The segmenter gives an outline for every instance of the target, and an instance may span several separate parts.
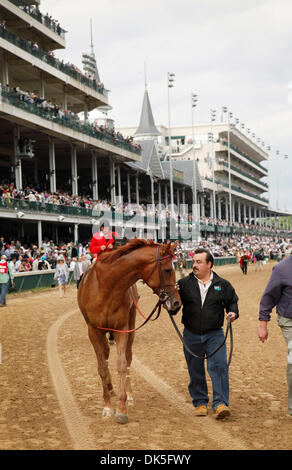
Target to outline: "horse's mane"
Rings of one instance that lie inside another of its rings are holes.
[[[169,254],[173,255],[173,248],[170,241],[167,245],[159,244],[161,243],[156,243],[152,240],[146,240],[142,239],[134,238],[126,244],[121,246],[115,250],[111,252],[107,253],[103,253],[99,258],[100,263],[109,264],[126,255],[137,249],[148,246],[162,246],[161,256],[169,252]]]

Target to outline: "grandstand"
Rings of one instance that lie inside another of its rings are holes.
[[[200,229],[203,237],[210,233],[231,233],[246,230],[246,224],[262,224],[267,229],[280,229],[279,220],[280,213],[270,209],[262,194],[267,191],[267,184],[260,179],[268,174],[260,162],[267,155],[234,129],[231,133],[233,218],[228,215],[227,189],[226,124],[217,128],[215,180],[211,178],[206,143],[202,137],[195,161],[191,157],[194,145],[188,141],[189,128],[184,131],[172,128],[172,139],[179,147],[173,148],[169,159],[166,127],[155,125],[147,87],[145,87],[139,127],[115,130],[113,121],[108,117],[91,122],[88,114],[93,110],[111,110],[108,91],[101,81],[91,39],[91,54],[82,53],[84,70],[73,64],[58,59],[56,51],[66,47],[66,32],[59,22],[42,13],[40,1],[0,0],[0,202],[1,236],[25,240],[29,243],[37,241],[39,246],[47,239],[70,241],[89,240],[93,231],[105,217],[121,235],[151,237],[156,240],[181,237],[177,229],[173,235],[168,231],[171,221],[192,225],[194,221],[192,214],[192,204],[195,199],[199,201],[201,221]],[[183,214],[173,214],[169,209],[172,187],[174,204],[178,207],[182,204],[186,207]],[[212,204],[215,184],[216,194],[216,210]]]

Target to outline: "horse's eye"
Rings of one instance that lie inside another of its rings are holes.
[[[173,271],[170,269],[165,269],[165,272],[169,274]]]

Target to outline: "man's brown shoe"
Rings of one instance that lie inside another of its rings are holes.
[[[227,406],[223,404],[221,404],[216,408],[215,417],[217,419],[223,419],[228,416],[230,416],[230,412]]]
[[[207,416],[208,412],[207,407],[203,405],[201,406],[195,407],[195,416]]]

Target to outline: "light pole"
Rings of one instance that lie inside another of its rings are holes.
[[[228,125],[227,131],[228,141],[228,183],[229,203],[229,221],[231,225],[233,221],[232,205],[231,184],[231,172],[230,151],[230,119],[231,119],[233,115],[230,111],[229,113],[227,107],[223,107],[222,109],[225,114],[227,111]],[[236,124],[238,124],[240,119],[236,118],[235,120]]]
[[[288,164],[287,166],[288,160],[288,156],[286,153],[284,156],[284,173],[286,176],[286,182],[289,181],[287,177],[288,169]],[[285,180],[284,182],[284,210],[287,211],[287,184],[285,188]]]
[[[195,147],[194,128],[194,109],[197,105],[197,95],[193,93],[191,93],[191,101],[192,121],[192,133],[193,153],[193,204],[197,205],[197,192],[196,175],[196,171],[195,152]]]
[[[270,196],[271,198],[270,191],[270,154],[268,154],[267,167],[268,177],[267,175],[268,189],[268,201],[269,201],[268,203],[270,208]],[[269,145],[267,148],[268,153],[269,152],[271,151],[271,147]]]
[[[277,170],[276,175],[276,182],[277,186],[276,191],[276,208],[278,211],[279,207],[279,162],[276,161],[276,166]],[[276,160],[280,153],[279,150],[276,150]]]
[[[173,73],[168,72],[167,76],[168,90],[168,125],[169,137],[168,135],[169,141],[169,157],[170,177],[170,189],[171,209],[171,214],[173,214],[174,210],[174,204],[173,183],[173,178],[172,159],[171,138],[171,134],[170,113],[170,95],[169,91],[174,85],[174,80],[175,74]]]
[[[208,136],[210,140],[211,144],[211,149],[212,167],[212,171],[213,191],[213,214],[214,224],[216,224],[216,200],[215,181],[215,173],[214,169],[215,165],[215,155],[213,152],[213,145],[214,141],[213,128],[212,123],[215,121],[216,117],[216,111],[215,109],[211,109],[210,115],[211,121],[211,131]]]

